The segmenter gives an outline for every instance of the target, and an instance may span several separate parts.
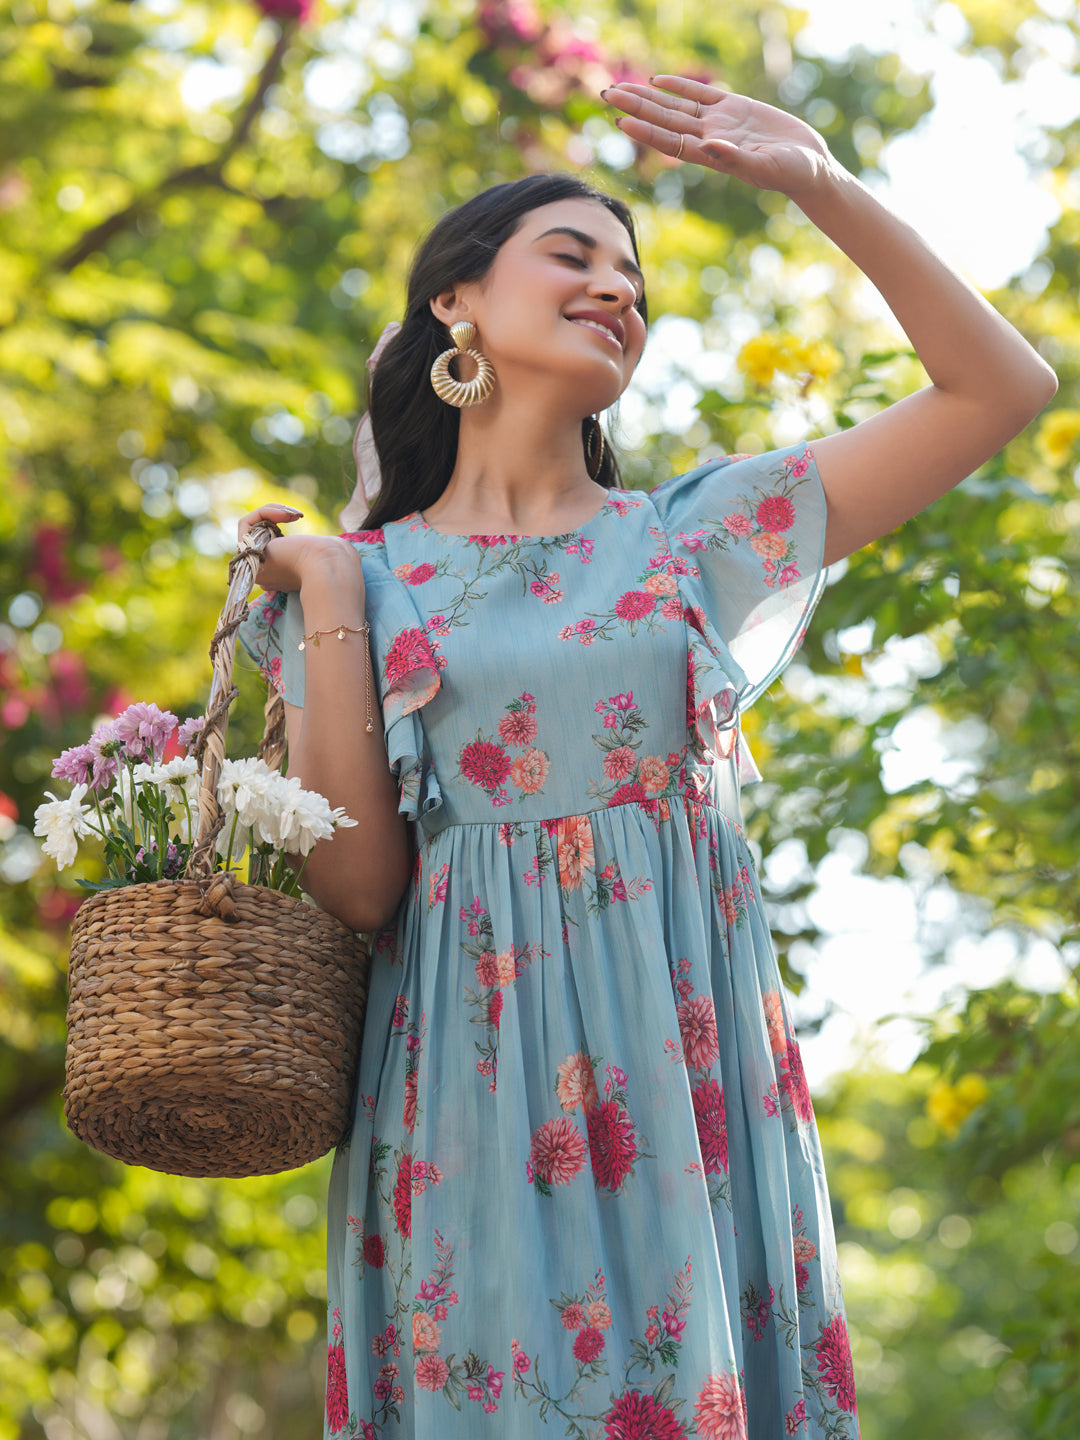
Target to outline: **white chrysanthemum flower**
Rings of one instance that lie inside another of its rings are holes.
[[[35,812],[34,834],[44,838],[42,848],[45,853],[55,860],[59,870],[72,864],[76,857],[78,840],[92,831],[86,819],[89,812],[81,803],[89,787],[81,782],[75,786],[67,798],[58,800],[51,792],[45,792],[50,801],[39,806]]]
[[[279,818],[281,847],[289,853],[307,855],[319,840],[331,838],[336,829],[356,825],[355,821],[349,818],[341,807],[331,808],[327,799],[321,793],[302,789],[294,776],[289,782],[287,804]]]
[[[283,778],[275,771],[271,770],[263,760],[251,757],[237,760],[223,760],[218,783],[218,801],[228,817],[236,812],[241,826],[256,827],[271,817]]]

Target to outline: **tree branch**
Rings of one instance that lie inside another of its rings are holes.
[[[260,72],[255,88],[229,138],[215,158],[211,161],[178,170],[85,233],[47,268],[68,274],[89,257],[102,249],[117,234],[129,229],[142,214],[170,192],[199,185],[224,185],[223,170],[236,151],[244,144],[257,117],[263,107],[268,89],[275,82],[295,27],[295,22],[282,24],[281,33]]]

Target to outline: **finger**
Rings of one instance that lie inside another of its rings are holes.
[[[613,86],[602,92],[602,97],[606,102],[630,116],[651,124],[676,128],[684,127],[688,122],[698,117],[694,102],[667,95],[660,91],[642,86]]]
[[[698,104],[702,107],[721,103],[731,92],[709,84],[681,76],[661,74],[651,77],[652,85],[681,98]]]
[[[699,112],[698,102],[671,95],[651,85],[644,85],[633,82],[627,82],[614,85],[601,92],[602,99],[616,107],[634,115],[640,114],[642,106],[651,105],[669,113],[679,113],[696,118]]]
[[[668,126],[656,125],[631,117],[621,117],[615,122],[620,131],[636,142],[649,146],[669,158],[705,164],[701,157],[699,141],[684,127],[675,130]]]
[[[238,536],[242,540],[253,527],[261,521],[274,525],[291,523],[303,516],[303,512],[294,507],[278,503],[268,503],[249,512],[242,517],[238,525]]]

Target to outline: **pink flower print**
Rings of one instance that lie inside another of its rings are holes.
[[[412,1162],[411,1152],[406,1151],[400,1160],[393,1193],[393,1203],[396,1227],[401,1235],[407,1239],[411,1237]]]
[[[643,804],[648,798],[644,789],[638,780],[619,788],[612,796],[609,802],[609,806],[633,803]]]
[[[487,741],[479,740],[468,743],[463,747],[460,757],[461,771],[469,781],[477,787],[489,792],[497,791],[509,774],[511,763],[509,756],[501,747]]]
[[[426,629],[439,636],[444,636],[450,634],[450,626],[443,614],[435,614],[430,617],[426,623]]]
[[[559,822],[557,854],[560,886],[569,892],[579,888],[586,872],[594,870],[595,865],[593,837],[589,819],[584,816],[571,816]]]
[[[436,1350],[441,1342],[441,1332],[434,1319],[423,1310],[414,1312],[412,1319],[413,1345],[415,1350]]]
[[[449,863],[444,863],[440,868],[429,875],[428,910],[432,909],[437,904],[442,903],[446,900],[449,869]]]
[[[702,528],[688,534],[680,531],[676,537],[686,550],[693,552],[706,549],[706,533]]]
[[[683,609],[681,600],[677,596],[665,600],[661,607],[660,614],[665,620],[674,621],[680,620],[683,615]]]
[[[332,1434],[345,1430],[349,1420],[349,1408],[344,1347],[339,1342],[328,1347],[327,1366],[326,1395],[325,1407],[328,1430]],[[340,1315],[340,1311],[335,1311],[335,1315]]]
[[[340,538],[362,543],[375,544],[384,544],[384,532],[381,528],[343,533]]]
[[[531,1162],[537,1175],[548,1185],[568,1184],[583,1168],[587,1147],[585,1138],[568,1117],[561,1116],[545,1122],[533,1133],[531,1144]]]
[[[766,531],[752,537],[750,541],[751,548],[764,559],[775,561],[783,557],[787,551],[787,542],[774,533]]]
[[[498,735],[504,745],[520,748],[530,745],[537,736],[538,728],[533,705],[509,711],[498,722]]]
[[[529,748],[524,755],[514,760],[510,768],[510,778],[513,784],[526,795],[533,795],[541,790],[550,771],[551,763],[545,752],[536,748]]]
[[[692,1068],[709,1069],[719,1057],[719,1047],[714,1003],[709,995],[699,995],[677,1006],[677,1014],[685,1059]]]
[[[498,840],[500,844],[508,848],[512,847],[516,837],[513,824],[504,822],[497,825]]]
[[[496,959],[496,983],[500,988],[504,988],[512,984],[516,977],[517,971],[515,957],[513,951],[498,952]]]
[[[797,1290],[800,1293],[804,1292],[809,1286],[810,1279],[808,1266],[805,1263],[797,1259],[795,1262],[795,1270]]]
[[[746,1440],[746,1423],[742,1393],[737,1376],[733,1373],[708,1376],[696,1399],[695,1412],[698,1434],[705,1440]]]
[[[404,1090],[403,1117],[403,1126],[407,1133],[412,1134],[415,1128],[417,1108],[418,1074],[414,1071],[406,1076]]]
[[[421,585],[434,576],[436,572],[436,566],[429,562],[424,562],[411,568],[411,572],[407,577],[407,583],[412,586]]]
[[[398,688],[405,679],[417,670],[428,669],[435,671],[438,667],[428,639],[420,628],[412,627],[401,631],[393,640],[387,652],[383,666],[386,692]]]
[[[659,1326],[654,1322],[648,1325],[645,1332],[645,1337],[647,1344],[651,1345],[655,1344],[659,1337],[660,1333]]]
[[[805,1408],[805,1399],[800,1399],[793,1408],[785,1417],[785,1431],[788,1436],[794,1436],[806,1427]]]
[[[798,568],[795,564],[790,564],[783,567],[779,572],[777,579],[777,584],[781,586],[786,586],[801,578],[800,572]]]
[[[791,461],[789,473],[794,478],[800,478],[807,473],[812,457],[811,451],[807,449],[800,458],[796,460],[794,456],[788,458],[785,462],[785,466]]]
[[[780,1086],[790,1096],[797,1118],[805,1123],[813,1120],[813,1106],[798,1044],[792,1041],[780,1061]]]
[[[654,596],[646,591],[626,591],[616,602],[614,608],[616,615],[628,622],[639,620],[650,614],[655,607],[656,601]]]
[[[587,1326],[579,1331],[575,1338],[573,1345],[573,1353],[580,1363],[587,1364],[597,1359],[604,1349],[605,1343],[604,1338],[599,1330],[591,1326]]]
[[[558,572],[552,572],[545,578],[539,578],[532,581],[530,585],[531,593],[541,599],[546,604],[559,603],[564,597],[564,592],[556,586],[560,577]]]
[[[411,563],[406,562],[394,567],[392,572],[397,579],[407,582],[412,572],[413,568]]]
[[[567,1056],[557,1068],[556,1093],[564,1113],[571,1114],[580,1104],[587,1115],[600,1101],[593,1067],[589,1056],[583,1050]]]
[[[706,616],[703,608],[699,606],[686,606],[683,613],[685,621],[701,635],[705,636]]]
[[[561,1322],[564,1328],[569,1331],[577,1331],[585,1327],[588,1323],[587,1311],[581,1303],[573,1302],[563,1308],[561,1315]]]
[[[709,1079],[692,1090],[692,1100],[703,1165],[707,1174],[727,1173],[728,1168],[728,1144],[724,1098],[722,1089],[715,1080]]]
[[[609,1306],[605,1300],[597,1300],[589,1303],[586,1307],[588,1324],[602,1331],[610,1328],[613,1322],[613,1317]]]
[[[670,774],[663,760],[657,756],[647,756],[642,759],[638,775],[643,788],[650,795],[655,795],[663,791],[670,781]]]
[[[363,1245],[363,1256],[366,1264],[378,1269],[382,1268],[385,1262],[385,1251],[383,1239],[379,1234],[375,1233],[365,1237]]]
[[[485,988],[499,985],[499,974],[498,957],[494,951],[489,950],[481,953],[476,963],[475,972],[478,982]]]
[[[757,523],[763,530],[780,532],[791,528],[795,520],[795,506],[789,498],[778,495],[765,497],[757,506],[755,516]]]
[[[633,1123],[629,1114],[613,1101],[607,1101],[592,1110],[586,1118],[592,1167],[597,1186],[614,1192],[618,1191],[632,1168],[638,1149]]]
[[[415,1377],[417,1385],[421,1388],[433,1392],[442,1391],[449,1378],[449,1368],[445,1360],[436,1353],[424,1353],[417,1358],[415,1368]]]
[[[393,1028],[399,1028],[404,1027],[407,1021],[408,1009],[408,1001],[405,995],[399,994],[396,998],[392,1021]]]
[[[762,997],[771,1050],[774,1055],[782,1054],[787,1049],[787,1041],[781,995],[776,991],[763,992]]]
[[[617,782],[627,779],[635,772],[637,765],[637,757],[635,752],[630,746],[622,745],[610,751],[605,755],[602,763],[604,772],[608,779]],[[605,725],[610,720],[612,724],[616,724],[616,716],[610,715],[605,717]]]
[[[683,1440],[686,1430],[671,1409],[657,1401],[654,1395],[634,1390],[627,1390],[620,1395],[605,1419],[604,1440]]]
[[[730,534],[740,538],[749,535],[753,529],[753,524],[749,517],[734,511],[724,518],[721,523]]]
[[[496,990],[488,1003],[488,1023],[491,1028],[498,1030],[500,1025],[501,1015],[504,1003],[504,998],[501,990]]]
[[[635,704],[632,691],[630,692],[622,692],[608,698],[607,704],[616,710],[623,711],[627,711],[634,708]]]
[[[850,1345],[846,1323],[843,1316],[838,1315],[824,1328],[815,1348],[818,1372],[822,1375],[825,1387],[841,1409],[851,1413],[857,1410]]]
[[[797,1260],[805,1261],[815,1259],[817,1255],[817,1248],[813,1241],[803,1235],[795,1235],[793,1239],[793,1251]]]
[[[489,1364],[487,1375],[487,1383],[490,1394],[496,1399],[500,1397],[505,1372],[495,1372],[493,1365]]]
[[[674,577],[667,573],[658,573],[649,576],[644,583],[644,589],[651,594],[658,597],[668,597],[678,594],[678,586]]]
[[[513,1363],[513,1367],[516,1373],[523,1374],[530,1368],[531,1362],[527,1354],[519,1349],[514,1354]]]

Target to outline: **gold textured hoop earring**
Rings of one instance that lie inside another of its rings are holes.
[[[495,373],[487,357],[478,350],[471,348],[477,330],[471,322],[463,321],[450,326],[450,334],[454,342],[453,347],[443,352],[436,358],[430,373],[432,386],[441,400],[457,408],[469,407],[482,403],[492,392],[495,382]],[[468,382],[454,380],[449,369],[450,362],[460,355],[467,355],[477,364],[477,375]]]
[[[605,442],[602,428],[597,416],[593,416],[585,444],[585,459],[587,472],[590,478],[595,480],[599,474],[605,453]]]

